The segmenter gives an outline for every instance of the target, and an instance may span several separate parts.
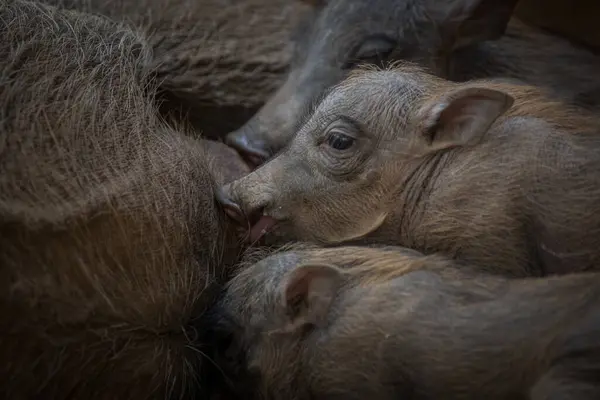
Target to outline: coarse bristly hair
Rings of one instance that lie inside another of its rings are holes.
[[[497,77],[482,79],[474,79],[459,83],[460,87],[479,86],[484,86],[488,88],[502,91],[510,95],[514,101],[513,106],[503,115],[512,117],[521,116],[541,118],[566,133],[580,134],[585,133],[594,133],[598,131],[600,123],[596,114],[552,96],[548,89],[532,85],[516,78]],[[434,75],[430,69],[409,61],[397,60],[381,68],[377,66],[367,64],[359,66],[349,74],[348,80],[360,80],[366,74],[382,71],[398,72],[412,75],[413,79],[419,79],[426,82],[429,86],[434,87],[432,99],[443,94],[452,83]],[[342,82],[338,87],[346,83]]]
[[[44,3],[88,13],[104,15],[116,21],[121,21],[143,31],[153,52],[153,57],[148,67],[153,70],[160,81],[159,95],[162,100],[160,110],[163,114],[181,120],[188,120],[205,136],[215,137],[223,135],[241,125],[262,105],[281,83],[287,68],[289,53],[286,47],[293,21],[299,10],[300,3],[287,0],[247,0],[243,1],[211,0],[43,0]]]
[[[142,35],[108,19],[24,1],[1,1],[0,6],[0,205],[0,308],[3,330],[0,342],[0,392],[7,398],[51,398],[120,399],[177,398],[203,393],[202,369],[211,362],[204,356],[202,315],[215,297],[226,267],[239,252],[235,235],[213,201],[214,180],[203,145],[161,122],[153,100],[157,86],[144,72],[151,53]]]

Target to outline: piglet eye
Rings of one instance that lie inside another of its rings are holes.
[[[339,132],[331,132],[327,138],[327,144],[332,148],[338,150],[346,150],[350,148],[354,144],[355,140],[353,137],[344,134]]]

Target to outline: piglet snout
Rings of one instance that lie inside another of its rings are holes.
[[[246,219],[243,211],[239,204],[232,199],[229,195],[227,190],[227,186],[217,188],[215,195],[217,201],[221,206],[226,214],[235,221],[241,225],[246,225]]]
[[[266,144],[261,140],[252,137],[246,129],[242,128],[227,135],[226,139],[226,143],[230,146],[234,148],[255,167],[257,167],[266,161],[270,155],[266,148]]]

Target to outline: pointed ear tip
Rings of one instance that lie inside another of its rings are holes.
[[[506,91],[494,88],[491,88],[483,86],[477,86],[475,87],[468,87],[464,89],[459,89],[459,93],[457,97],[462,98],[474,96],[475,97],[482,96],[492,100],[496,100],[502,103],[504,108],[509,108],[514,102],[514,97]]]
[[[514,105],[515,101],[514,97],[508,94],[506,94],[506,96],[503,110],[506,111],[508,110]]]
[[[292,276],[299,278],[322,277],[329,276],[327,277],[335,276],[339,275],[341,271],[338,267],[332,264],[322,263],[305,263],[297,266],[292,274]]]
[[[490,92],[491,96],[501,102],[502,102],[502,107],[500,107],[504,110],[507,110],[513,105],[515,100],[513,96],[507,92],[503,91],[504,90],[492,89],[488,89]]]
[[[331,264],[319,263],[307,263],[305,264],[300,264],[295,268],[289,272],[283,287],[283,293],[286,298],[299,294],[299,292],[306,291],[309,289],[311,279],[327,277],[331,278],[339,276],[341,274],[341,270],[337,267]]]

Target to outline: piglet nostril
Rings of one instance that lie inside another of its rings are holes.
[[[263,163],[268,159],[270,155],[263,141],[250,139],[246,131],[242,129],[232,132],[227,135],[225,141],[228,145],[236,149],[239,153],[256,167]]]
[[[240,206],[236,203],[228,196],[225,193],[222,188],[218,188],[215,193],[215,197],[218,202],[223,208],[226,214],[231,218],[243,226],[246,223],[243,212]]]

